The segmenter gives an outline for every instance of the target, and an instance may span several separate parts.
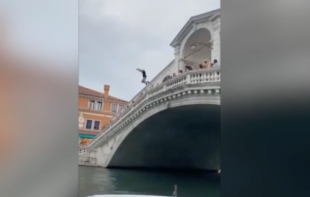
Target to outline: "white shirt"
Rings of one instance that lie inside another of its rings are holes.
[[[213,64],[214,69],[215,68],[219,68],[220,67],[219,63],[214,63],[216,64]]]

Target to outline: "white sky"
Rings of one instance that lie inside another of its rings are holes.
[[[86,87],[102,92],[104,83],[110,85],[110,94],[121,99],[129,100],[145,86],[141,82],[141,74],[134,70],[138,67],[144,68],[147,72],[149,81],[173,59],[173,48],[169,44],[185,24],[189,17],[220,8],[220,0],[88,0],[79,0],[79,9],[75,0],[56,0],[52,1],[32,0],[1,0],[0,5],[0,14],[8,14],[14,22],[12,35],[13,41],[24,48],[26,52],[31,52],[37,55],[52,55],[56,58],[63,58],[74,62],[79,54],[79,84]],[[79,46],[76,45],[79,38]]]
[[[134,70],[138,67],[144,68],[147,72],[148,78],[151,79],[167,65],[174,57],[173,52],[173,48],[169,46],[170,43],[191,16],[200,14],[220,8],[220,0],[113,0],[80,0],[79,11],[80,19],[79,24],[80,28],[79,35],[79,39],[80,85],[100,91],[103,91],[103,85],[108,84],[111,86],[110,91],[110,95],[129,100],[146,85],[141,83],[141,74]]]

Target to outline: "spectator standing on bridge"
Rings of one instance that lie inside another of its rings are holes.
[[[220,64],[218,63],[217,59],[214,59],[214,62],[212,68],[220,68]],[[217,72],[218,75],[221,73]]]
[[[208,60],[206,60],[201,63],[201,67],[202,69],[207,68],[211,67],[210,66],[208,63]]]
[[[213,68],[219,68],[220,66],[217,60],[218,59],[214,59]]]
[[[185,67],[186,71],[188,71],[193,70],[192,66],[186,65]]]
[[[146,81],[147,77],[146,73],[144,69],[137,68],[136,70],[137,70],[142,73],[142,76],[143,78],[141,82],[147,85],[149,82],[150,81]]]

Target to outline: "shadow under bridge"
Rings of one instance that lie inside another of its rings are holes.
[[[145,120],[137,126],[130,132],[119,146],[110,161],[108,167],[131,168],[148,168],[165,169],[188,170],[220,170],[220,105],[212,105],[200,104],[198,105],[189,105],[166,109],[152,116]]]

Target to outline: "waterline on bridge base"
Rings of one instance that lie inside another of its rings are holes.
[[[213,173],[217,173],[221,170],[216,170],[198,169],[185,169],[169,168],[165,168],[157,167],[159,168],[154,167],[148,168],[150,167],[107,167],[107,169],[125,170],[131,170],[146,171],[150,171],[154,172],[158,171],[163,172],[167,171],[172,172],[186,172],[190,173],[197,172],[206,172]]]
[[[100,166],[96,164],[86,163],[79,163],[79,166],[88,167],[104,168],[108,169],[125,170],[131,170],[136,171],[134,170],[143,171],[150,171],[154,172],[158,171],[163,172],[167,171],[172,172],[190,172],[188,173],[197,172],[202,172],[219,173],[220,175],[221,171],[221,169],[217,170],[199,169],[183,169],[173,168],[149,167],[108,167]]]
[[[168,168],[164,168],[158,167],[159,168],[140,167],[106,167],[100,166],[93,164],[79,164],[79,166],[88,167],[104,168],[108,169],[117,170],[122,170],[139,171],[157,172],[174,172],[191,173],[199,172],[210,173],[220,173],[220,170],[216,170],[198,169],[186,169]]]

